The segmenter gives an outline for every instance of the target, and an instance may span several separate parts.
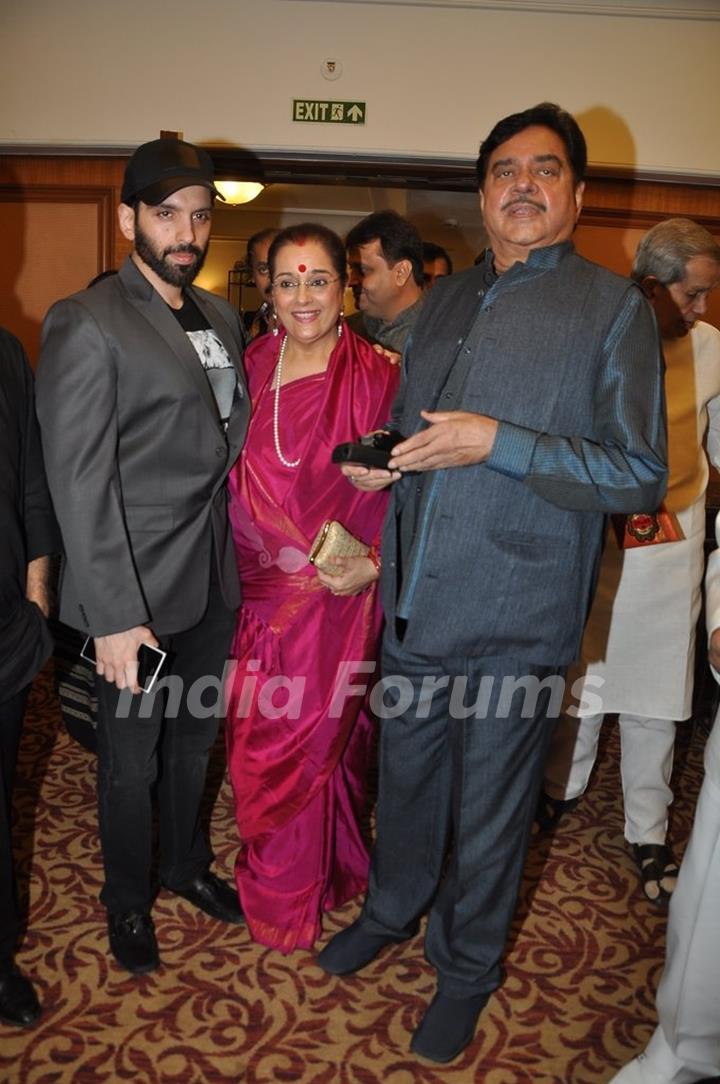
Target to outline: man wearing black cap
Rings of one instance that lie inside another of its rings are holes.
[[[215,191],[211,158],[204,150],[174,139],[159,139],[138,147],[127,165],[119,210],[120,228],[134,249],[117,275],[54,305],[45,321],[37,384],[38,409],[50,484],[66,551],[60,595],[60,618],[89,637],[96,656],[98,704],[98,809],[105,873],[101,899],[107,908],[110,947],[123,968],[139,974],[158,967],[159,957],[150,911],[154,893],[151,877],[152,791],[157,783],[160,883],[216,918],[231,922],[243,921],[235,891],[208,871],[213,856],[198,817],[209,754],[217,732],[216,712],[202,703],[198,690],[218,682],[230,643],[240,592],[226,510],[226,479],[244,440],[249,411],[241,365],[244,338],[238,315],[224,300],[191,286],[203,263],[208,244]],[[139,689],[138,657],[157,644],[167,653],[163,671],[168,693],[144,694]]]

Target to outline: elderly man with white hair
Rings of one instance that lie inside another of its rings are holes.
[[[621,769],[625,814],[625,838],[632,847],[646,898],[658,906],[666,905],[675,886],[678,867],[667,843],[668,812],[673,796],[670,786],[676,723],[691,717],[696,626],[700,610],[708,460],[720,467],[720,331],[703,321],[709,293],[720,283],[720,246],[706,229],[686,218],[672,218],[657,224],[641,239],[631,271],[653,306],[662,339],[667,410],[669,478],[665,505],[680,526],[679,541],[652,532],[660,519],[627,517],[624,540],[635,538],[635,549],[619,545],[612,531],[605,546],[596,595],[584,635],[581,658],[582,680],[574,685],[575,673],[568,682],[579,699],[558,722],[546,765],[544,793],[536,816],[542,827],[550,827],[586,790],[596,756],[601,725],[605,714],[618,712],[621,742]],[[707,433],[707,454],[702,447]]]

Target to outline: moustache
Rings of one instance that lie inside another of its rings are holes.
[[[200,259],[202,252],[197,246],[189,243],[179,244],[165,249],[162,256],[167,256],[176,253],[189,253]]]
[[[546,206],[539,202],[526,198],[520,197],[516,197],[505,204],[502,208],[503,211],[517,205],[529,205],[543,212],[546,210]]]

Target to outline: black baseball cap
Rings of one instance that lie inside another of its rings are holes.
[[[132,204],[138,200],[150,205],[157,205],[169,195],[182,188],[194,185],[203,185],[215,195],[219,195],[214,185],[214,167],[211,157],[204,149],[175,138],[162,138],[142,144],[136,149],[126,166],[121,196],[122,203]]]

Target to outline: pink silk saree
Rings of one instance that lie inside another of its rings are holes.
[[[330,458],[334,446],[386,423],[398,381],[398,369],[346,329],[331,356],[327,371],[282,385],[278,425],[284,458],[302,460],[297,468],[288,468],[278,460],[273,441],[273,376],[281,339],[267,335],[252,343],[245,355],[253,412],[244,452],[230,479],[230,514],[244,599],[231,652],[238,665],[229,683],[227,728],[228,764],[241,843],[236,865],[236,882],[251,934],[256,940],[285,952],[312,946],[319,933],[321,911],[335,907],[365,889],[369,856],[359,828],[372,730],[364,695],[342,695],[345,685],[373,683],[375,676],[350,664],[376,661],[381,619],[375,586],[355,597],[337,597],[321,585],[306,554],[325,519],[336,519],[366,543],[378,542],[387,495],[362,493],[350,485]]]

